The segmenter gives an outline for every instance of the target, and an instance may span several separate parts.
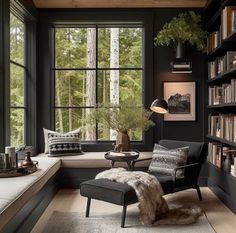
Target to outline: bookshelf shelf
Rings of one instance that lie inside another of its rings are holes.
[[[210,105],[207,106],[207,108],[225,108],[232,107],[236,107],[236,103],[226,103],[224,104]]]
[[[220,142],[225,144],[230,145],[234,147],[236,147],[236,142],[232,142],[221,138],[209,135],[206,135],[206,138],[210,139],[214,141]]]
[[[234,76],[236,73],[236,68],[234,68],[225,72],[221,75],[216,76],[215,78],[209,79],[207,80],[208,84],[212,84],[217,83],[224,82],[231,79],[233,74]]]
[[[233,31],[228,37],[224,39],[222,43],[225,44],[230,43],[234,43],[236,39],[236,31]]]
[[[222,7],[229,6],[236,6],[236,4],[235,0],[224,0],[222,4]]]
[[[212,27],[214,25],[218,23],[219,25],[220,21],[221,13],[221,9],[219,9],[209,20],[206,25],[207,30],[208,29]]]

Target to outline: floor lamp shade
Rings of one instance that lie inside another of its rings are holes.
[[[164,114],[168,112],[168,106],[167,102],[163,99],[158,99],[158,98],[154,100],[150,107],[150,109],[154,112],[161,114]]]

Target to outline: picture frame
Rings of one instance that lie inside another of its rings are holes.
[[[168,104],[168,111],[169,112],[164,115],[164,121],[196,121],[196,82],[194,81],[184,81],[182,82],[163,82],[163,88],[164,98]]]

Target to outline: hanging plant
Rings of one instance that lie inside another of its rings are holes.
[[[197,14],[196,14],[192,11],[190,11],[185,13],[181,13],[176,17],[175,17],[168,23],[166,23],[161,31],[159,31],[154,39],[155,43],[155,45],[164,46],[168,46],[172,43],[177,44],[178,42],[182,42],[183,43],[188,42],[192,45],[196,45],[197,50],[199,51],[206,52],[206,45],[205,41],[207,33],[202,29],[201,22],[201,16]]]

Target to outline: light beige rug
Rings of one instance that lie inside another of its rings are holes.
[[[71,212],[64,212],[54,211],[52,215],[48,221],[44,229],[43,233],[158,233],[215,233],[214,229],[210,225],[205,215],[203,215],[198,219],[197,223],[190,225],[182,225],[160,226],[146,227],[141,224],[139,220],[137,211],[128,211],[126,219],[125,228],[120,228],[121,220],[121,213],[109,214],[101,214],[91,213],[91,216],[89,218],[85,218],[81,213]]]

